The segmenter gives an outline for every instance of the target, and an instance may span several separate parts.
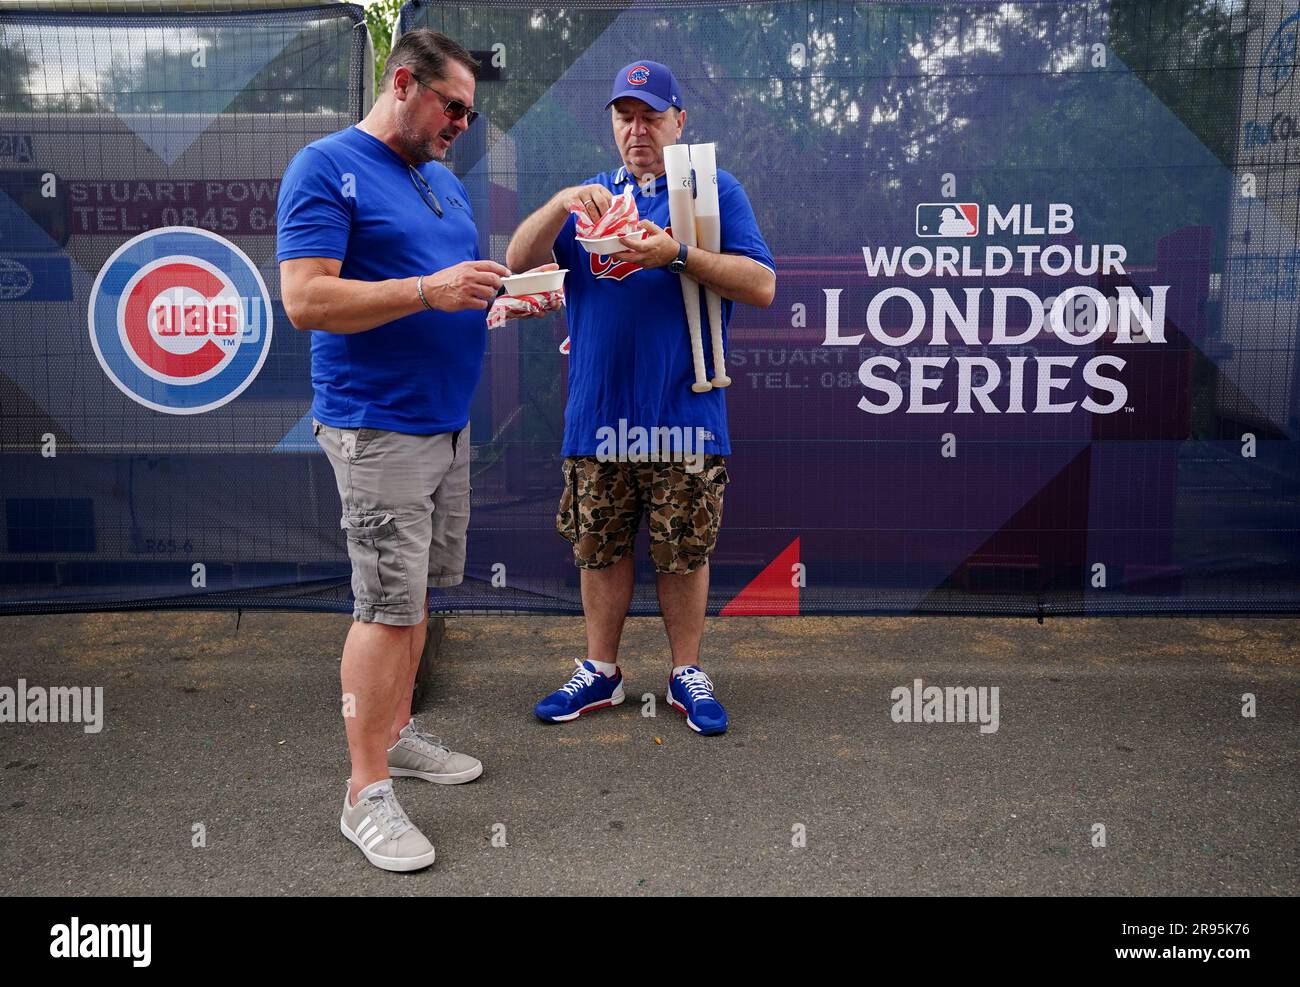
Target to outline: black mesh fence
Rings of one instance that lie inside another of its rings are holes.
[[[484,115],[453,147],[449,164],[469,189],[484,255],[501,261],[516,225],[557,190],[620,167],[605,105],[616,70],[640,58],[671,65],[684,91],[688,141],[716,142],[719,164],[742,182],[777,264],[777,299],[766,309],[738,305],[729,331],[731,478],[712,575],[713,613],[1076,613],[1291,612],[1300,600],[1300,284],[1293,140],[1300,139],[1295,72],[1300,14],[1283,2],[1065,0],[994,3],[407,3],[399,27],[432,27],[456,38],[484,62],[474,101]],[[334,476],[311,435],[308,341],[284,320],[273,256],[275,183],[297,148],[360,118],[365,34],[355,7],[317,9],[177,17],[11,15],[0,20],[0,287],[0,432],[6,541],[0,552],[5,611],[216,606],[351,610]],[[554,528],[567,375],[564,315],[496,329],[472,411],[474,497],[466,583],[433,595],[435,609],[580,613],[576,569]],[[199,256],[258,297],[231,378],[166,399],[191,403],[182,413],[148,406],[126,346],[106,355],[131,321],[111,308],[113,257],[145,230],[183,227],[155,253]],[[634,612],[654,612],[653,574],[641,542]],[[87,333],[98,304],[109,331]]]

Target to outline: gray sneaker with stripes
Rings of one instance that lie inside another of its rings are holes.
[[[472,756],[451,751],[436,737],[421,729],[413,717],[400,733],[398,742],[388,751],[389,775],[395,777],[414,777],[440,784],[462,784],[478,778],[483,772],[483,764]]]
[[[403,872],[417,870],[431,865],[435,858],[435,849],[428,839],[414,826],[398,802],[394,793],[391,779],[385,779],[367,786],[358,793],[355,805],[350,805],[346,789],[340,824],[341,833],[359,848],[370,862],[381,869]]]

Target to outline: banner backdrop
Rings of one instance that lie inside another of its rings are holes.
[[[716,141],[719,164],[743,183],[777,265],[777,298],[764,310],[738,304],[729,332],[730,481],[712,574],[711,613],[933,613],[1293,612],[1300,603],[1300,281],[1293,141],[1300,139],[1295,75],[1300,4],[1199,0],[1060,2],[647,4],[407,3],[398,29],[428,26],[453,36],[484,61],[475,101],[483,116],[454,146],[449,164],[469,188],[484,255],[501,261],[515,226],[556,191],[620,165],[605,104],[615,70],[640,57],[669,64],[684,89],[687,142]],[[350,611],[348,569],[332,472],[311,434],[308,340],[284,319],[274,258],[274,199],[280,173],[298,147],[360,118],[364,29],[354,6],[284,12],[163,18],[11,15],[0,21],[0,430],[5,540],[0,558],[5,612],[142,607],[263,607]],[[567,361],[564,315],[494,329],[474,409],[469,577],[462,586],[432,593],[435,610],[580,613],[576,570],[555,526]],[[240,303],[203,306],[202,330],[178,334],[147,306],[170,288]],[[634,613],[656,610],[643,533]]]

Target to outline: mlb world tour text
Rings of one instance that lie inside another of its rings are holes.
[[[1049,298],[1023,286],[965,287],[959,292],[934,286],[922,292],[892,284],[872,294],[865,310],[865,333],[841,330],[841,287],[825,288],[825,346],[858,346],[868,335],[883,347],[936,348],[937,353],[906,356],[906,362],[886,354],[874,354],[861,362],[857,377],[866,391],[856,406],[869,414],[887,414],[903,408],[908,414],[949,412],[951,400],[934,400],[947,375],[956,377],[956,413],[1068,413],[1078,405],[1092,414],[1111,414],[1125,407],[1129,391],[1120,376],[1127,360],[1110,352],[1094,355],[1080,363],[1080,355],[1007,355],[1006,370],[991,356],[943,355],[951,330],[960,344],[971,347],[1023,347],[1047,332],[1071,346],[1091,346],[1104,338],[1118,344],[1148,345],[1165,343],[1165,309],[1169,285],[1151,286],[1149,297],[1141,298],[1133,288],[1120,285],[1114,298],[1087,284],[1065,287]],[[972,278],[1125,275],[1126,248],[1121,244],[989,246],[863,246],[868,278]],[[987,208],[987,235],[1003,232],[1011,236],[1060,235],[1074,230],[1072,206],[1052,202],[1046,225],[1034,226],[1032,205],[1016,204],[1003,211],[993,204]],[[1059,399],[1077,374],[1090,389],[1081,401]],[[1016,307],[1022,310],[1015,329],[1008,327]],[[991,334],[987,340],[980,339],[984,323]],[[887,304],[893,317],[884,319]]]

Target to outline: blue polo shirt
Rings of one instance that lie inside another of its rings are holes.
[[[690,390],[695,378],[680,277],[665,268],[647,269],[589,254],[575,239],[575,219],[571,214],[552,247],[557,261],[569,271],[565,283],[570,349],[569,387],[562,454],[566,456],[595,456],[601,443],[600,429],[607,427],[618,433],[620,418],[630,427],[704,428],[705,453],[730,454],[724,388],[698,394]],[[732,175],[719,169],[718,178],[723,252],[745,256],[774,271],[774,263],[743,189]],[[623,167],[584,182],[604,186],[617,196],[629,185],[634,189],[639,216],[671,231],[666,178],[660,175],[649,195]],[[708,316],[702,287],[700,293],[701,329],[708,378],[714,376]],[[722,299],[724,349],[734,302]]]
[[[277,261],[303,257],[327,257],[341,260],[341,278],[368,281],[427,275],[464,261],[478,259],[477,232],[464,185],[442,164],[432,160],[418,169],[441,203],[442,218],[429,208],[402,158],[382,141],[354,126],[305,145],[291,161],[280,184],[277,212]],[[470,401],[480,377],[486,345],[486,312],[474,310],[460,312],[422,311],[356,334],[311,331],[313,417],[339,429],[368,427],[421,435],[454,431],[467,425]]]

